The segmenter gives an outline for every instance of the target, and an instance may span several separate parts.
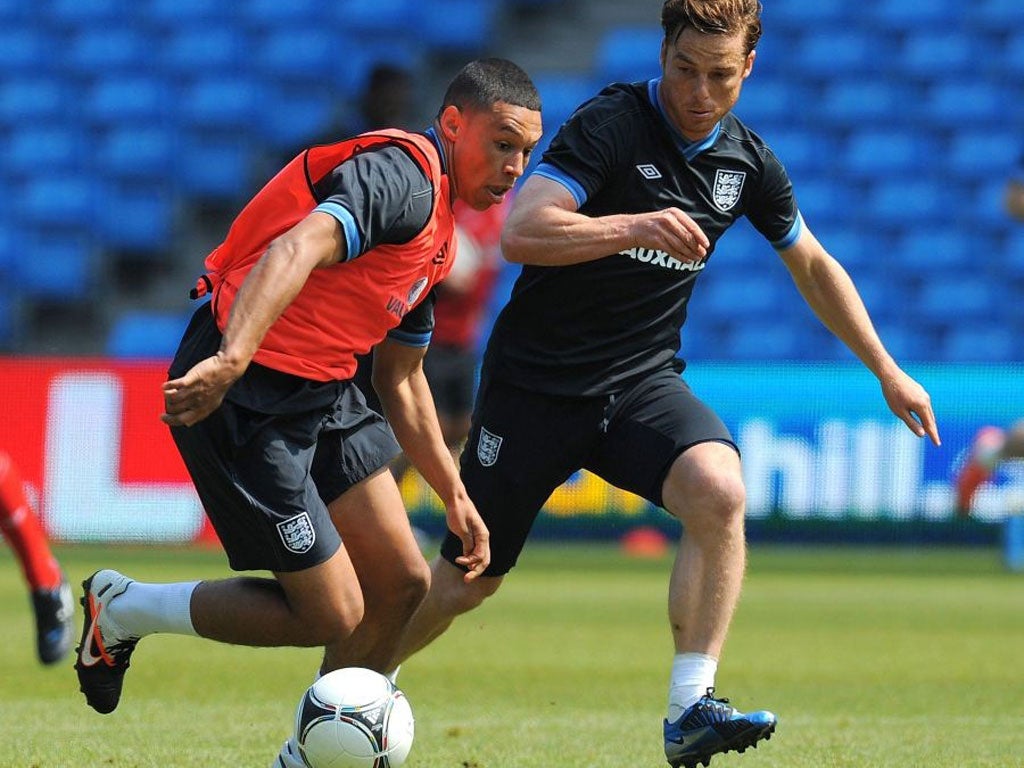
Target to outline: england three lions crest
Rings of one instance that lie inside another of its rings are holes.
[[[482,466],[487,467],[493,466],[497,460],[503,438],[492,433],[481,426],[477,449],[477,456]]]
[[[740,197],[746,173],[742,171],[729,171],[717,169],[712,192],[714,205],[724,212],[734,207]]]
[[[299,554],[307,552],[312,548],[316,538],[314,529],[308,513],[303,512],[276,525],[279,535],[284,545],[289,551]]]

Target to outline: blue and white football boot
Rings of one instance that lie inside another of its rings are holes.
[[[714,689],[710,687],[704,697],[683,712],[675,722],[664,721],[665,757],[672,768],[695,768],[699,765],[709,766],[712,755],[732,751],[743,752],[749,747],[756,747],[759,741],[769,739],[776,728],[777,718],[770,711],[760,711],[744,714],[729,705],[728,699],[714,699]]]

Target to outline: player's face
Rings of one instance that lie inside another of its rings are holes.
[[[659,94],[663,107],[669,118],[686,139],[693,141],[701,140],[708,135],[715,125],[736,103],[744,80],[751,73],[755,52],[745,53],[745,39],[742,32],[729,35],[700,33],[689,27],[682,31],[674,41],[664,40],[661,51],[662,79]]]
[[[541,114],[537,111],[497,101],[490,109],[461,111],[453,106],[446,107],[441,119],[441,129],[449,140],[450,154],[450,174],[456,196],[476,210],[483,210],[502,201],[523,173],[532,152],[541,137]]]

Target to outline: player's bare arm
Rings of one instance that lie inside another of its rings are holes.
[[[941,443],[929,396],[922,386],[903,371],[888,353],[874,328],[867,311],[848,273],[821,245],[810,231],[805,229],[798,241],[780,254],[802,296],[824,325],[847,345],[879,380],[885,400],[892,411],[919,437],[928,436],[936,446]]]
[[[534,174],[527,180],[515,201],[502,235],[502,251],[506,259],[512,262],[545,266],[559,266],[596,260],[626,249],[640,247],[663,251],[682,261],[699,261],[707,255],[709,240],[692,218],[676,207],[640,214],[619,214],[592,218],[577,211],[575,199],[560,183]]]
[[[374,348],[373,383],[392,428],[407,457],[445,504],[448,527],[463,541],[463,554],[456,562],[468,569],[465,578],[469,581],[479,576],[490,562],[489,533],[467,493],[439,426],[433,399],[421,364],[427,348],[404,345],[387,338]]]
[[[314,212],[271,244],[244,281],[233,304],[219,353],[200,362],[180,378],[163,383],[165,412],[160,418],[171,426],[189,426],[203,420],[219,406],[228,389],[245,371],[269,328],[300,291],[312,270],[338,263],[344,252],[344,241],[340,227],[334,218],[322,213]]]

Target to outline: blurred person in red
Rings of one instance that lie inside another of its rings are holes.
[[[1000,464],[1008,460],[1024,458],[1024,419],[1018,421],[1008,430],[990,425],[982,427],[974,436],[967,459],[957,473],[956,482],[956,494],[957,514],[961,517],[969,517],[976,493],[981,485],[988,481]],[[1024,223],[1024,155],[1022,155],[1016,170],[1007,183],[1004,200],[1006,213],[1016,222]]]
[[[462,203],[455,205],[456,224],[460,237],[460,256],[447,279],[438,289],[435,307],[435,327],[431,345],[424,360],[425,374],[430,384],[444,438],[453,451],[459,450],[469,431],[480,353],[479,347],[486,311],[501,267],[500,238],[502,227],[510,209],[510,195],[503,203],[479,212]]]
[[[50,547],[45,529],[26,497],[21,476],[11,457],[6,452],[0,451],[0,530],[18,560],[29,588],[36,622],[37,656],[43,664],[52,665],[65,657],[70,649],[72,640],[73,600],[69,583]]]

